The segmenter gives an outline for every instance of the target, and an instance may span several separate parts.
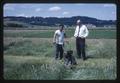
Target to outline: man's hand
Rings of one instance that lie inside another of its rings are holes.
[[[53,44],[56,44],[55,40],[54,42],[53,40]]]

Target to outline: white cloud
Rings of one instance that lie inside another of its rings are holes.
[[[19,14],[15,16],[21,16],[28,17],[23,13]]]
[[[61,7],[56,6],[54,7],[49,8],[49,11],[57,11],[61,10]]]
[[[69,14],[69,12],[63,12],[63,15],[65,15]]]
[[[115,7],[115,5],[113,4],[105,4],[102,6],[107,7]]]
[[[4,10],[14,10],[14,6],[10,4],[5,4],[4,6]]]
[[[42,10],[41,8],[34,9],[36,10],[34,11],[38,12]]]

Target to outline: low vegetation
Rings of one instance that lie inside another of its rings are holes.
[[[17,37],[32,38],[52,38],[55,30],[4,30],[4,37]],[[116,37],[116,31],[114,28],[113,30],[109,29],[103,30],[105,29],[100,30],[96,29],[90,29],[89,32],[90,33],[88,37],[90,39],[98,39],[102,38],[109,39],[115,39]],[[73,37],[74,31],[74,29],[69,29],[71,30],[66,30],[66,33],[69,38],[72,37]]]
[[[85,61],[81,60],[83,59],[78,59],[76,55],[75,44],[75,40],[73,37],[68,39],[70,43],[65,45],[64,49],[67,50],[72,49],[74,52],[73,56],[75,56],[77,61],[78,65],[74,66],[73,69],[70,69],[64,66],[64,60],[55,60],[54,57],[54,50],[55,52],[54,46],[52,43],[52,38],[18,38],[20,37],[15,38],[5,37],[4,40],[4,79],[11,80],[101,80],[116,79],[116,40],[114,39],[87,39],[86,42],[86,51],[88,59]]]

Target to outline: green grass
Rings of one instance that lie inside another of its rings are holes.
[[[4,34],[5,37],[28,37],[32,38],[30,37],[37,38],[48,38],[53,36],[54,35],[54,31],[49,30],[51,31],[46,30],[48,31],[42,31],[44,30],[40,31],[42,30],[31,31],[33,30],[29,31],[29,30],[26,32],[22,31],[18,32],[13,32],[9,31],[11,32],[7,31],[9,32],[6,31]],[[13,29],[13,31],[14,31],[14,30]],[[47,33],[47,34],[46,35],[46,33]]]
[[[48,56],[48,51],[50,55],[51,53],[49,52],[54,50],[52,49],[50,49],[53,45],[47,42],[46,44],[46,42],[42,42],[38,45],[33,44],[31,41],[26,40],[24,41],[16,42],[12,42],[13,45],[5,45],[4,48],[8,48],[10,49],[5,49],[4,54],[21,55],[20,54],[24,56],[24,55],[28,55],[28,56],[32,55],[37,56],[42,56],[40,55]],[[46,48],[47,47],[49,48]]]
[[[17,37],[32,38],[52,38],[54,34],[55,30],[4,30],[4,37]],[[92,39],[96,38],[94,39],[98,38],[113,39],[117,38],[116,37],[116,30],[110,30],[112,29],[105,30],[107,29],[103,30],[105,29],[100,30],[99,28],[99,30],[95,29],[91,29],[89,30],[89,34],[88,38],[91,39]],[[73,37],[74,33],[74,30],[72,29],[70,30],[66,30],[66,33],[69,38],[72,37]]]
[[[11,56],[5,56],[4,66],[5,68],[4,73],[5,71],[4,78],[7,79],[15,79],[26,80],[24,79],[29,80],[33,80],[37,79],[35,80],[39,79],[46,80],[46,79],[50,80],[61,79],[63,78],[62,72],[65,72],[66,71],[64,66],[58,62],[54,62],[56,61],[51,58],[43,57],[38,57],[28,56],[30,57],[26,56],[28,57],[24,56],[24,57],[13,56],[9,55]],[[12,63],[10,60],[12,59],[16,61],[12,61]],[[10,68],[7,70],[5,69]],[[8,63],[9,61],[10,61],[10,63]],[[11,64],[13,65],[10,65]]]
[[[116,73],[117,75],[116,66],[116,40],[114,39],[87,39],[86,42],[86,53],[87,57],[90,57],[85,61],[81,60],[83,59],[78,59],[76,53],[75,44],[75,40],[73,37],[68,39],[70,42],[70,44],[65,44],[65,50],[67,50],[72,49],[74,52],[73,56],[75,56],[77,60],[78,65],[76,67],[75,65],[73,69],[70,69],[64,66],[64,61],[62,60],[55,60],[54,57],[54,51],[55,51],[54,47],[52,43],[52,38],[4,38],[4,79],[11,80],[109,80],[109,79],[113,80],[117,78]]]
[[[25,80],[38,80],[36,79],[43,80],[95,80],[104,80],[109,79],[113,80],[116,79],[116,62],[114,58],[108,59],[89,59],[86,61],[84,61],[77,59],[78,65],[73,69],[69,69],[64,66],[62,61],[56,61],[52,58],[48,57],[43,57],[23,56],[25,57],[20,56],[16,56],[8,55],[10,56],[5,56],[4,63],[4,78],[7,79]]]
[[[116,30],[90,30],[90,34],[89,34],[88,38],[96,38],[94,39],[99,38],[111,39],[115,39],[116,37]]]

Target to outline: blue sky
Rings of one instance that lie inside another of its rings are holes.
[[[3,8],[4,8],[4,10],[3,15],[6,16],[22,16],[29,17],[34,16],[49,17],[64,17],[79,16],[85,16],[92,17],[103,20],[116,20],[116,5],[114,4],[92,4],[88,3],[90,4],[85,3],[87,4],[82,3],[80,4],[76,3],[68,4],[70,3],[64,4],[66,3],[58,4],[43,4],[45,3],[39,4],[25,4],[21,3],[23,4],[5,4]]]

